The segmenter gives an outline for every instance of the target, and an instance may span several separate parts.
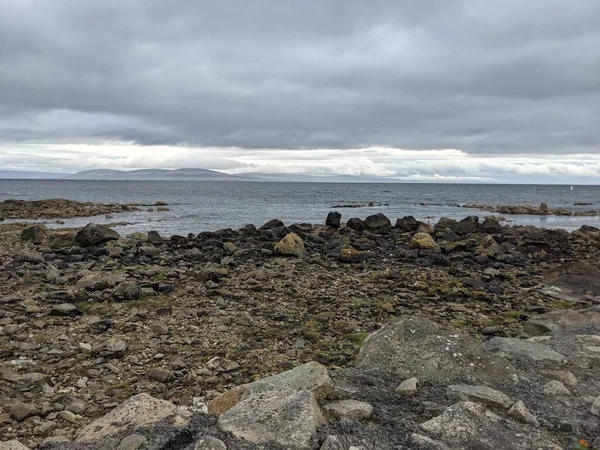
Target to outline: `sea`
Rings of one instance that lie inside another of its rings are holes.
[[[600,204],[600,186],[467,184],[349,183],[175,181],[93,181],[71,180],[0,180],[0,200],[11,199],[27,200],[56,198],[105,203],[139,203],[152,205],[158,201],[168,202],[169,211],[142,211],[117,214],[112,217],[79,218],[44,221],[48,227],[73,227],[82,226],[92,221],[106,224],[120,222],[114,227],[121,233],[155,230],[166,236],[230,228],[236,229],[250,223],[259,226],[271,219],[279,218],[287,225],[303,222],[323,225],[329,211],[336,210],[342,214],[342,221],[355,217],[363,218],[381,211],[394,222],[396,218],[412,215],[419,220],[434,223],[441,217],[461,219],[469,215],[488,216],[490,212],[461,207],[466,204],[509,205],[539,205],[543,202],[551,208],[563,207],[573,210],[597,210]],[[573,230],[584,224],[600,227],[600,217],[504,215],[508,224],[533,225],[540,227]],[[354,208],[340,207],[340,205],[367,205]],[[585,202],[589,205],[574,205]]]

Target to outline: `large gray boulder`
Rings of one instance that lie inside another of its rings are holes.
[[[496,337],[486,342],[486,349],[491,352],[501,353],[509,358],[514,357],[528,358],[535,361],[548,361],[563,362],[567,357],[557,352],[549,346],[536,342],[529,341],[521,339]]]
[[[0,442],[0,450],[31,450],[26,446],[20,443],[19,441],[15,440],[10,440],[12,441]]]
[[[382,213],[378,213],[373,215],[368,216],[364,221],[364,227],[366,230],[373,231],[385,227],[391,227],[391,222],[389,218]]]
[[[303,450],[314,449],[317,437],[316,433],[318,426],[322,424],[324,420],[315,397],[312,392],[281,388],[269,388],[254,390],[250,395],[218,418],[218,424],[222,430],[232,433],[236,437],[250,442],[257,445],[278,444],[284,448],[294,450]]]
[[[119,233],[106,226],[94,223],[90,223],[76,233],[75,242],[82,247],[88,247],[112,240],[117,240],[119,237]]]
[[[445,382],[467,376],[486,377],[488,373],[503,377],[505,364],[496,364],[487,358],[481,345],[469,336],[453,332],[425,318],[413,316],[406,316],[388,324],[367,338],[357,358],[357,366],[365,371],[391,375],[403,379],[414,377],[423,380]]]
[[[436,445],[430,444],[429,448],[444,448],[444,445],[451,449],[467,449],[490,450],[506,449],[523,450],[561,450],[562,447],[554,443],[541,433],[530,428],[525,429],[514,423],[503,419],[499,416],[487,410],[484,406],[470,402],[460,402],[450,407],[441,415],[421,425],[421,429],[431,438]]]

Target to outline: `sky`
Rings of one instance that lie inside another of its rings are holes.
[[[396,0],[200,0],[196,1],[130,0],[0,0],[0,169],[65,172],[102,168],[120,169],[201,167],[234,173],[271,172],[391,177],[402,181],[600,183],[600,2],[596,0],[418,0],[401,2]]]

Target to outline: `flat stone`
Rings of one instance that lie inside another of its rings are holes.
[[[148,377],[154,380],[158,381],[162,383],[167,383],[171,381],[175,378],[173,373],[165,369],[159,368],[150,368],[147,373]]]
[[[570,371],[556,370],[547,370],[542,372],[548,375],[556,380],[560,381],[566,385],[573,386],[577,384],[578,380],[574,374]]]
[[[517,401],[508,411],[508,415],[519,422],[529,424],[537,428],[540,426],[539,422],[535,416],[526,408],[525,404],[521,401]]]
[[[80,430],[77,437],[76,442],[83,443],[88,443],[101,440],[124,431],[129,427],[132,429],[137,429],[153,425],[172,416],[174,417],[173,422],[182,427],[189,423],[190,413],[177,407],[177,406],[170,402],[154,398],[147,394],[143,393],[132,397],[103,417],[93,422]]]
[[[403,381],[395,390],[396,393],[405,396],[411,396],[415,395],[418,389],[418,379],[415,377],[413,377]]]
[[[31,450],[26,446],[20,443],[19,441],[15,440],[10,440],[12,441],[0,442],[0,450]]]
[[[563,362],[567,357],[557,352],[548,346],[543,344],[519,339],[511,338],[495,337],[487,341],[485,345],[488,351],[502,353],[508,356],[526,357],[538,361],[542,361],[546,360],[559,362]]]
[[[63,401],[66,410],[74,413],[75,414],[80,415],[84,413],[86,408],[86,405],[84,401],[76,397],[68,396]]]
[[[511,407],[514,403],[508,396],[501,392],[485,386],[455,385],[452,385],[447,388],[447,397],[453,400],[461,400],[474,402],[489,406],[507,409]]]
[[[570,391],[565,387],[563,383],[557,380],[553,380],[545,385],[542,392],[546,395],[552,396],[571,395]]]
[[[10,409],[10,417],[14,420],[20,422],[28,418],[39,414],[41,412],[37,408],[19,401],[11,402]]]
[[[133,434],[124,438],[120,443],[117,450],[140,450],[145,448],[148,444],[148,440],[142,435],[137,434]]]
[[[231,433],[236,437],[258,445],[277,444],[287,449],[307,450],[313,449],[316,442],[316,429],[324,420],[313,392],[300,391],[275,387],[254,392],[231,409],[219,417],[218,422],[221,429]]]
[[[344,400],[336,402],[330,403],[323,406],[323,412],[328,416],[334,419],[339,420],[361,421],[370,418],[373,413],[373,406],[368,403],[362,402],[355,400]]]
[[[204,436],[199,439],[194,446],[194,450],[227,450],[227,447],[225,443],[219,439],[209,436]]]
[[[61,303],[63,304],[54,305],[51,309],[49,313],[52,316],[60,316],[73,317],[83,315],[83,312],[77,308],[74,304],[68,303]]]

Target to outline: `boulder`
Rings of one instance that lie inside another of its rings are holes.
[[[293,233],[289,233],[284,237],[279,242],[275,244],[274,250],[276,254],[284,256],[293,256],[300,257],[305,256],[307,252],[304,245],[303,241],[297,234]]]
[[[482,404],[486,406],[507,409],[512,406],[514,402],[509,397],[503,393],[485,386],[456,385],[452,385],[447,388],[447,397],[454,401],[459,400],[470,401]]]
[[[412,377],[403,381],[395,390],[396,393],[405,396],[411,396],[417,394],[418,384],[418,380],[416,377]]]
[[[165,242],[165,238],[164,238],[156,231],[149,231],[147,235],[147,240],[150,244],[157,245],[161,245]]]
[[[491,258],[496,258],[504,254],[502,247],[497,243],[491,235],[488,235],[483,238],[475,249],[474,253],[477,255],[484,255]]]
[[[208,409],[211,414],[219,415],[225,412],[234,406],[253,390],[259,390],[271,388],[282,388],[295,390],[299,391],[303,390],[308,391],[314,394],[317,400],[323,400],[333,393],[334,385],[326,367],[316,362],[310,362],[295,368],[254,382],[250,384],[238,386],[224,393],[209,403]]]
[[[365,229],[365,225],[363,220],[359,218],[353,218],[349,219],[346,225],[347,227],[359,232],[363,231]]]
[[[391,322],[378,331],[366,338],[357,358],[357,366],[366,371],[399,377],[403,379],[413,377],[428,381],[447,381],[468,376],[482,376],[494,372],[496,376],[503,376],[503,366],[489,367],[490,363],[484,353],[483,347],[468,335],[452,332],[425,318],[414,316],[405,316],[396,321]]]
[[[482,223],[480,228],[482,232],[490,234],[498,234],[502,233],[502,229],[503,229],[502,225],[496,220],[488,217]]]
[[[378,214],[371,215],[366,218],[364,222],[364,227],[366,230],[373,231],[385,227],[391,227],[391,220],[382,213],[376,213]]]
[[[227,447],[225,443],[219,439],[209,436],[203,436],[195,443],[194,450],[227,450]]]
[[[10,416],[14,421],[20,422],[30,417],[40,414],[40,411],[35,407],[20,401],[17,401],[10,403]]]
[[[416,233],[411,240],[410,244],[411,248],[422,249],[439,249],[438,245],[432,237],[431,235],[424,233]]]
[[[563,362],[567,357],[557,352],[548,346],[540,343],[514,338],[495,337],[486,342],[485,346],[488,351],[503,354],[508,358],[515,357],[529,358],[536,361],[550,361]]]
[[[461,220],[458,224],[456,231],[460,234],[470,234],[476,231],[479,223],[479,218],[473,215],[465,218]]]
[[[169,418],[175,427],[184,427],[189,421],[190,413],[167,401],[157,399],[145,393],[132,397],[103,417],[82,428],[77,435],[76,443],[89,443],[101,440],[115,435],[129,429],[133,430],[152,426]]]
[[[39,264],[45,261],[44,256],[38,253],[28,250],[24,250],[16,255],[16,260],[20,262],[26,262],[34,264]]]
[[[434,229],[435,232],[443,231],[445,229],[450,229],[450,230],[455,232],[458,228],[458,224],[457,220],[451,218],[443,217],[435,224]]]
[[[315,397],[312,392],[277,387],[279,388],[260,389],[255,391],[231,409],[219,417],[218,424],[221,429],[232,434],[236,437],[258,445],[275,444],[287,449],[296,450],[308,450],[314,448],[317,437],[316,433],[317,429],[324,421]]]
[[[508,411],[508,415],[518,422],[529,424],[537,428],[540,426],[539,422],[535,416],[526,408],[525,404],[521,401],[517,401]]]
[[[399,217],[396,222],[395,227],[405,232],[412,232],[418,230],[421,222],[417,221],[413,216],[406,216],[401,219]]]
[[[75,242],[82,247],[87,247],[97,245],[107,241],[116,240],[119,238],[119,233],[106,226],[94,223],[90,223],[76,233]]]
[[[499,416],[487,410],[484,406],[470,402],[460,402],[450,407],[441,415],[420,425],[427,434],[441,445],[445,445],[453,449],[467,449],[490,450],[506,449],[521,450],[559,450],[563,448],[552,442],[540,432],[531,429],[525,430],[519,428],[515,423],[513,427]],[[519,437],[515,439],[517,433]]]
[[[140,287],[133,283],[129,282],[122,282],[117,286],[112,295],[115,298],[121,300],[136,300],[140,298],[142,292]]]
[[[368,443],[363,439],[349,435],[328,435],[319,450],[377,450],[381,448],[373,443]]]
[[[280,227],[284,227],[284,223],[280,220],[278,219],[274,219],[269,221],[260,227],[259,230],[269,230]]]
[[[20,239],[22,243],[30,242],[36,245],[43,243],[46,238],[48,230],[46,226],[40,224],[36,224],[24,229],[21,234]]]
[[[596,398],[591,407],[590,412],[595,416],[600,417],[600,396]]]
[[[74,304],[70,303],[61,303],[63,304],[54,305],[50,310],[49,315],[54,316],[64,316],[73,317],[83,315],[83,312],[77,308]]]
[[[593,326],[600,327],[600,306],[593,307],[579,310],[567,310],[553,311],[536,316],[528,320],[523,330],[531,336],[547,335],[563,331],[576,332]]]
[[[333,211],[328,213],[328,215],[326,219],[326,226],[329,226],[337,229],[338,228],[340,227],[341,219],[341,215],[338,211]]]

